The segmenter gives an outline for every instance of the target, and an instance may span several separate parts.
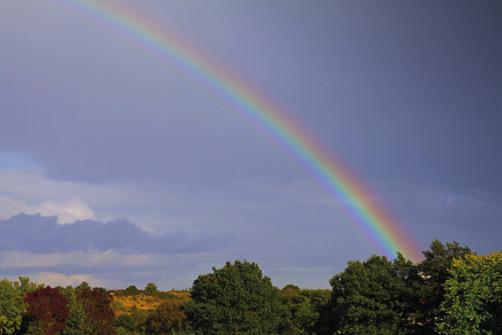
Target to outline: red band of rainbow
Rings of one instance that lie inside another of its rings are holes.
[[[414,243],[404,232],[396,222],[372,198],[371,194],[349,172],[339,160],[335,160],[332,155],[322,148],[307,131],[301,128],[279,108],[260,94],[256,90],[214,63],[206,56],[195,50],[171,33],[157,27],[146,18],[134,13],[122,6],[112,5],[105,1],[83,0],[66,0],[98,16],[141,41],[145,45],[162,53],[184,70],[206,83],[227,99],[235,104],[241,112],[254,119],[300,158],[320,179],[329,190],[342,200],[355,220],[382,249],[385,254],[393,259],[398,251],[410,260],[417,261],[421,258],[419,250]]]

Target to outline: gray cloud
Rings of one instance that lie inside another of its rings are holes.
[[[0,220],[21,212],[57,215],[61,224],[80,218],[97,220],[68,226],[55,225],[54,219],[24,217],[29,223],[0,224],[3,271],[14,274],[21,270],[14,263],[23,264],[23,269],[50,278],[75,280],[91,273],[100,277],[103,283],[140,282],[150,279],[169,285],[186,287],[197,274],[232,258],[254,259],[282,281],[313,287],[327,284],[326,272],[343,269],[346,260],[382,252],[358,225],[300,162],[253,120],[242,116],[217,91],[178,70],[173,63],[117,28],[62,2],[42,0],[34,2],[0,1],[0,216]],[[122,4],[162,27],[170,26],[178,36],[250,83],[304,127],[343,162],[398,219],[424,249],[432,238],[456,239],[483,253],[500,247],[502,179],[502,99],[502,37],[501,1],[487,0],[482,4],[465,0],[434,2],[306,1],[143,1],[123,0]],[[127,257],[150,256],[134,268],[126,267]]]
[[[0,222],[0,249],[6,251],[23,251],[37,253],[83,251],[105,251],[110,250],[126,254],[162,254],[195,253],[221,248],[229,242],[228,237],[214,236],[199,236],[182,233],[172,234],[156,234],[147,232],[135,225],[125,220],[108,222],[104,223],[90,220],[78,221],[72,224],[63,225],[57,224],[57,217],[45,217],[38,215],[19,214]]]

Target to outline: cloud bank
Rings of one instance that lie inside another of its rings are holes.
[[[46,217],[39,215],[19,214],[0,222],[0,250],[39,253],[54,253],[84,251],[113,251],[123,254],[167,254],[194,253],[215,250],[229,243],[228,238],[206,235],[198,235],[183,233],[168,234],[168,233],[157,234],[144,231],[139,227],[125,220],[106,222],[87,220],[78,221],[70,225],[57,224],[57,217]]]

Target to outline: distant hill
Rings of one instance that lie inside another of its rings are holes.
[[[160,291],[152,295],[139,292],[134,294],[128,293],[123,290],[118,290],[114,291],[111,291],[112,299],[112,306],[115,316],[117,317],[123,314],[132,314],[136,311],[147,312],[155,310],[161,303],[169,301],[188,302],[191,298],[189,292],[185,290],[181,291],[176,290],[164,291]]]

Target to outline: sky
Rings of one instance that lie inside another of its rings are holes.
[[[15,278],[21,274],[51,285],[79,284],[82,280],[108,289],[155,282],[161,289],[188,288],[197,276],[238,258],[257,262],[278,287],[291,283],[308,288],[329,287],[329,278],[345,268],[347,261],[382,253],[381,247],[369,238],[344,206],[344,199],[328,192],[316,175],[260,124],[242,115],[228,99],[160,53],[117,26],[65,0],[0,1],[0,277]],[[260,91],[341,161],[388,211],[422,251],[435,239],[460,242],[483,254],[502,248],[502,4],[497,1],[308,1],[194,1],[123,1],[121,5],[179,38]]]

